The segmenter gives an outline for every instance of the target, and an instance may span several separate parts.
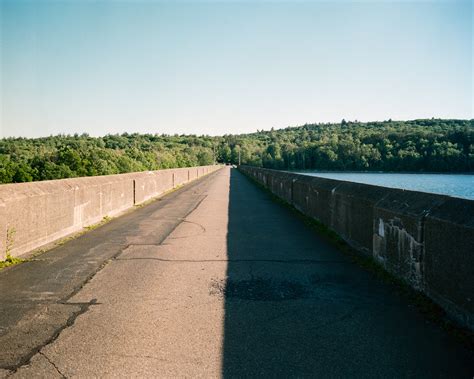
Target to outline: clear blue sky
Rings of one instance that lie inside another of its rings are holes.
[[[92,135],[127,132],[220,134],[245,132],[325,121],[431,118],[473,118],[473,6],[471,1],[455,1],[281,2],[245,1],[241,2],[121,1],[40,1],[0,0],[1,46],[1,120],[0,136],[45,136],[50,134],[87,132]]]

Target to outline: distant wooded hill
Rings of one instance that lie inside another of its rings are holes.
[[[61,135],[35,139],[19,138],[0,139],[0,182],[4,183],[110,174],[178,167],[206,165],[216,162],[239,164],[239,155],[241,163],[277,169],[349,170],[456,172],[474,172],[474,120],[458,120],[424,119],[426,120],[370,122],[366,123],[345,121],[337,124],[310,124],[282,129],[237,135],[226,135],[218,137],[185,135],[121,134],[95,138],[87,135]]]

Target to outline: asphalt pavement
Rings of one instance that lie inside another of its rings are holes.
[[[472,378],[474,374],[474,354],[451,336],[427,320],[392,288],[356,265],[346,256],[317,235],[290,211],[277,203],[236,170],[227,167],[42,255],[36,260],[0,272],[0,376],[25,377],[400,377],[428,377]]]

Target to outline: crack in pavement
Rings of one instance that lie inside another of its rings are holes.
[[[174,359],[161,358],[159,357],[148,355],[141,355],[125,354],[121,354],[111,353],[111,354],[107,356],[113,356],[125,358],[142,359],[150,359],[162,362],[176,362],[176,360]],[[193,364],[197,363],[201,365],[202,361],[197,359],[191,360],[180,359],[179,363],[182,364],[189,364],[189,363]],[[98,355],[100,356],[104,356],[108,357],[105,355]]]
[[[350,262],[339,260],[323,260],[301,259],[288,260],[270,259],[212,259],[196,260],[174,259],[170,259],[150,257],[134,257],[132,258],[116,258],[115,261],[147,260],[154,260],[163,262],[180,263],[208,263],[218,262],[241,263],[253,263],[251,262],[260,263],[267,263],[310,264],[350,264]]]
[[[62,331],[67,328],[73,325],[78,316],[87,312],[90,306],[96,304],[95,298],[88,303],[71,303],[59,302],[55,303],[68,306],[79,306],[79,310],[73,313],[67,320],[65,324],[60,326],[54,330],[51,337],[43,343],[38,345],[32,349],[20,359],[18,363],[13,365],[1,366],[0,368],[6,369],[12,371],[12,374],[16,372],[19,368],[26,365],[30,363],[33,356],[40,354],[44,355],[41,351],[44,347],[54,342],[59,336]]]
[[[206,228],[202,225],[196,222],[190,221],[185,219],[185,220],[182,221],[182,223],[188,223],[194,225],[195,225],[201,228],[201,233],[197,234],[193,234],[175,237],[169,237],[168,240],[184,239],[187,238],[195,237],[198,235],[200,235],[206,233]]]
[[[6,378],[10,377],[13,373],[12,371],[5,369],[1,369],[0,367],[0,378]]]
[[[38,354],[44,357],[54,368],[59,374],[62,378],[66,379],[67,378],[65,374],[63,374],[59,368],[46,354],[41,351],[39,351]]]
[[[99,267],[86,278],[84,282],[83,282],[73,290],[73,292],[66,297],[64,301],[68,302],[67,301],[73,297],[79,292],[101,271],[113,260],[114,260],[122,254],[130,245],[128,244],[122,244],[124,245],[119,245],[119,248],[117,252],[108,259],[103,262]]]

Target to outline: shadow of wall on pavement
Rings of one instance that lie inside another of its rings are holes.
[[[228,256],[227,279],[220,283],[214,283],[214,291],[224,296],[225,308],[222,377],[242,377],[267,376],[274,377],[343,376],[370,377],[410,375],[419,376],[455,376],[471,372],[473,355],[466,351],[437,328],[429,324],[415,311],[394,294],[393,290],[351,262],[349,258],[319,237],[288,209],[275,203],[270,196],[235,169],[231,169],[227,244]]]

